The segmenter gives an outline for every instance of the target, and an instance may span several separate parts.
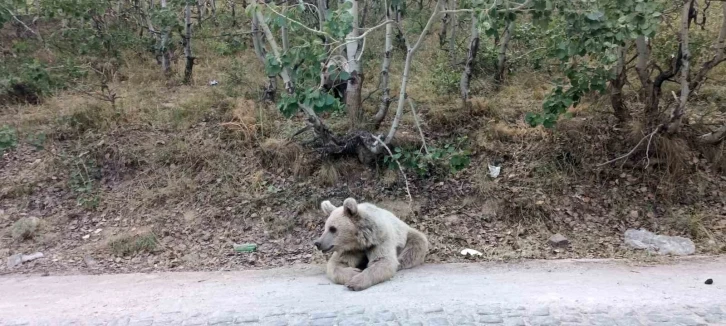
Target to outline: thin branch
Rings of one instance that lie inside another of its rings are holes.
[[[654,129],[651,133],[645,136],[627,153],[623,155],[611,160],[597,165],[598,167],[606,165],[626,158],[633,154],[640,146],[643,141],[647,138],[653,139],[652,138],[653,136],[661,130],[662,125],[660,125]]]
[[[32,29],[16,16],[10,9],[6,8],[5,8],[8,13],[10,14],[13,19],[24,27],[24,28],[37,37],[40,42],[45,45],[45,44],[44,40],[40,34]]]
[[[374,139],[384,147],[389,154],[391,158],[397,165],[404,179],[406,188],[407,194],[409,198],[409,208],[411,208],[412,210],[413,204],[413,198],[410,191],[408,180],[400,162],[394,156],[394,155],[390,149],[378,136],[372,135],[371,135]]]
[[[723,140],[726,136],[726,124],[724,124],[718,129],[716,131],[705,134],[699,137],[700,142],[710,144],[715,144]]]
[[[415,106],[411,98],[409,96],[408,101],[410,105],[413,117],[414,117],[414,121],[419,132],[426,155],[430,154],[427,146],[424,134],[421,127],[415,107]]]

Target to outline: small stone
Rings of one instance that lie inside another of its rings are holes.
[[[613,318],[605,316],[599,315],[594,316],[590,317],[591,325],[598,326],[617,326],[616,322]]]
[[[429,314],[434,313],[438,313],[443,312],[443,308],[439,306],[437,307],[431,307],[424,310],[424,313]]]
[[[561,321],[564,322],[576,323],[580,323],[582,322],[582,318],[580,316],[572,315],[565,315],[560,318]]]
[[[437,318],[432,318],[428,320],[428,324],[431,326],[447,326],[451,325],[449,321],[445,318],[441,317],[435,317]]]
[[[713,284],[713,280],[711,279],[707,279],[705,282],[706,285],[711,285]]]
[[[569,245],[570,244],[569,240],[562,235],[558,233],[549,238],[549,244],[554,247],[565,247]]]
[[[526,326],[526,324],[523,318],[507,318],[505,319],[504,320],[504,325],[507,326]]]
[[[388,311],[384,311],[376,314],[376,319],[378,319],[380,321],[390,322],[396,320],[396,315],[392,312]]]
[[[465,314],[461,314],[452,317],[453,320],[455,325],[469,324],[473,324],[475,322],[474,318],[470,315]]]
[[[501,314],[501,308],[498,306],[484,306],[477,308],[477,314],[482,315],[496,315]]]
[[[8,258],[7,263],[7,267],[9,268],[13,268],[21,264],[22,264],[22,254],[17,254],[9,257]]]
[[[285,315],[285,312],[281,310],[277,310],[279,311],[274,311],[266,314],[265,317],[270,317],[281,316]]]
[[[423,323],[419,321],[406,321],[399,324],[402,326],[423,326]]]
[[[98,264],[96,260],[94,259],[89,255],[85,255],[83,258],[84,263],[86,266],[87,267],[91,269],[95,269],[96,268]]]
[[[708,314],[703,317],[706,322],[716,324],[726,320],[726,316],[719,314]]]
[[[669,321],[669,318],[665,316],[661,315],[657,315],[655,314],[653,315],[649,315],[648,314],[647,319],[653,322],[665,322]]]
[[[312,313],[310,317],[312,320],[321,319],[334,318],[336,317],[336,313],[332,312],[319,312],[317,313]]]
[[[266,321],[266,325],[273,326],[288,326],[288,322],[286,320],[282,319],[278,319],[276,320],[270,320]]]
[[[705,324],[701,323],[694,319],[690,317],[684,316],[678,316],[673,319],[673,321],[680,325],[689,326],[698,326],[703,325]]]
[[[503,320],[501,316],[497,315],[482,315],[479,320],[480,323],[489,324],[498,324],[503,322]]]
[[[336,319],[334,318],[324,318],[322,319],[315,319],[310,322],[310,325],[313,326],[332,326],[336,325]]]
[[[350,308],[344,313],[347,315],[357,315],[364,314],[365,312],[365,308],[361,307],[353,307],[355,308]]]
[[[533,310],[532,309],[531,315],[534,316],[549,316],[550,312],[549,307],[545,307],[540,307]]]
[[[530,325],[535,326],[558,326],[561,324],[560,321],[550,316],[537,316],[530,319]]]
[[[246,316],[240,316],[234,319],[234,323],[236,324],[249,323],[255,323],[259,322],[259,317],[255,315],[250,315]]]
[[[90,234],[89,234],[82,236],[82,239],[86,240],[90,238]]]
[[[355,316],[357,317],[353,317],[342,320],[339,324],[339,326],[362,326],[367,325],[368,321],[366,319],[359,317],[361,316]]]
[[[625,318],[621,318],[617,321],[618,326],[641,326],[643,325],[637,318],[633,317],[623,317]]]

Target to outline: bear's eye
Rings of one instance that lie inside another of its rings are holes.
[[[332,226],[330,227],[329,228],[329,232],[334,233],[337,231],[337,228],[336,228]]]

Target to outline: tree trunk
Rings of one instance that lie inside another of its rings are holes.
[[[170,62],[170,54],[168,49],[170,36],[169,27],[167,26],[161,26],[161,51],[162,71],[165,76],[169,77],[171,71]],[[161,0],[161,8],[163,9],[167,8],[167,0]]]
[[[333,134],[323,123],[312,108],[300,102],[298,104],[306,115],[314,128],[316,133],[326,145],[329,144],[335,146],[339,145]],[[271,50],[273,54],[278,61],[281,61],[281,55],[279,46],[275,40],[272,32],[265,22],[264,17],[261,12],[255,10],[254,14],[258,23],[265,35]],[[289,69],[285,66],[280,73],[280,75],[284,82],[286,90],[289,95],[295,95],[295,86],[290,77]]]
[[[346,37],[346,41],[347,71],[350,77],[347,82],[346,94],[345,98],[347,111],[349,120],[349,127],[352,131],[358,129],[362,119],[361,92],[363,80],[362,72],[360,70],[359,53],[360,49],[359,30],[359,0],[346,0],[345,2],[352,4],[349,12],[352,17],[351,30]]]
[[[230,0],[230,6],[232,23],[232,27],[237,27],[236,7],[236,1],[234,0]]]
[[[696,91],[706,78],[709,72],[715,67],[726,60],[726,2],[722,2],[722,22],[718,38],[714,46],[714,56],[709,60],[703,63],[701,68],[691,80],[689,85],[690,91]]]
[[[495,79],[496,79],[497,84],[501,84],[504,80],[506,69],[506,55],[509,44],[513,33],[514,26],[514,22],[515,21],[511,20],[506,22],[506,23],[502,38],[500,41],[500,45],[498,53],[497,74]]]
[[[661,83],[656,84],[650,77],[650,71],[648,68],[651,53],[646,40],[644,36],[639,36],[635,40],[637,52],[636,71],[641,83],[640,97],[644,105],[644,113],[647,126],[651,126],[656,124],[658,119],[660,96],[661,98]]]
[[[381,82],[382,96],[378,111],[374,117],[374,129],[377,130],[387,114],[389,108],[391,103],[389,82],[390,76],[389,71],[391,62],[393,46],[392,40],[393,38],[393,24],[386,24],[384,52],[383,62],[380,76]],[[387,12],[387,19],[391,20],[392,8],[386,8]]]
[[[204,5],[204,0],[197,0],[197,4],[196,2],[198,14],[197,19],[197,25],[201,27],[204,15],[205,8]]]
[[[441,24],[441,30],[439,36],[439,45],[441,49],[444,49],[444,47],[447,41],[447,36],[448,30],[450,27],[450,14],[446,13],[442,15]],[[449,0],[444,2],[443,6],[444,6],[443,10],[447,10],[448,8],[448,1],[452,1],[453,0]]]
[[[426,35],[433,24],[433,22],[438,16],[444,4],[444,0],[438,0],[435,6],[434,10],[415,44],[407,50],[407,54],[404,66],[403,75],[401,80],[401,84],[399,92],[399,97],[397,105],[396,114],[384,142],[389,145],[395,135],[402,116],[403,116],[403,111],[407,95],[406,96],[407,85],[409,78],[411,64],[415,53],[419,48]],[[379,153],[381,149],[379,147],[371,151],[375,153]]]
[[[610,81],[610,97],[615,116],[621,124],[629,121],[631,116],[623,98],[623,90],[626,80],[625,58],[626,52],[626,47],[622,46],[618,50],[618,59],[616,67],[614,69],[615,78]]]
[[[472,75],[472,67],[478,51],[480,38],[480,34],[477,25],[477,14],[472,12],[471,17],[472,23],[470,40],[469,45],[466,63],[460,79],[460,92],[463,108],[471,110],[471,106],[469,102],[470,96],[470,82]]]
[[[211,13],[213,22],[215,25],[216,27],[217,23],[216,8],[216,0],[209,0],[211,4]]]
[[[191,44],[192,34],[191,6],[189,2],[192,0],[186,0],[185,11],[185,30],[184,45],[184,49],[186,60],[184,78],[183,82],[186,84],[190,84],[192,80],[192,76],[194,61],[195,58],[193,57]]]
[[[677,107],[674,110],[671,114],[668,124],[666,128],[668,133],[673,134],[679,131],[682,123],[682,119],[685,112],[690,90],[689,87],[690,60],[689,31],[690,12],[693,6],[695,0],[689,0],[684,4],[681,15],[680,37],[681,59],[681,69],[680,76],[681,92]]]
[[[251,32],[255,52],[259,59],[264,66],[266,58],[266,54],[262,43],[257,15],[253,15],[252,18],[252,34]],[[277,78],[274,74],[268,77],[267,84],[264,91],[264,100],[274,102],[276,97],[277,87]]]
[[[457,60],[456,51],[456,46],[457,44],[456,39],[456,35],[458,22],[458,18],[456,13],[451,13],[450,19],[450,23],[451,29],[449,35],[449,44],[450,63],[453,68],[456,64],[456,58]],[[458,0],[450,0],[450,10],[458,10]]]
[[[327,8],[328,10],[327,4],[327,0],[318,0],[317,3],[317,8],[319,24],[319,28],[321,31],[324,30],[324,25],[327,18],[326,19]],[[327,37],[327,36],[323,38],[324,44],[325,53],[329,53],[330,49],[330,43]]]

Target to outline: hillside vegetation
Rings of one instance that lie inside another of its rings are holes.
[[[335,1],[151,0],[12,0],[0,5],[0,258],[41,251],[46,257],[15,268],[12,272],[109,272],[243,269],[325,261],[311,244],[322,230],[325,218],[318,207],[327,198],[339,205],[347,196],[380,204],[428,235],[433,247],[428,262],[465,261],[459,251],[469,247],[484,252],[482,259],[556,258],[652,258],[622,246],[622,233],[629,228],[644,228],[657,233],[693,238],[699,254],[726,253],[726,64],[726,2],[611,0],[576,1],[542,0]],[[546,240],[557,232],[569,238],[570,247],[552,249]],[[234,253],[233,243],[258,243],[256,253]],[[0,273],[12,271],[1,263]]]

